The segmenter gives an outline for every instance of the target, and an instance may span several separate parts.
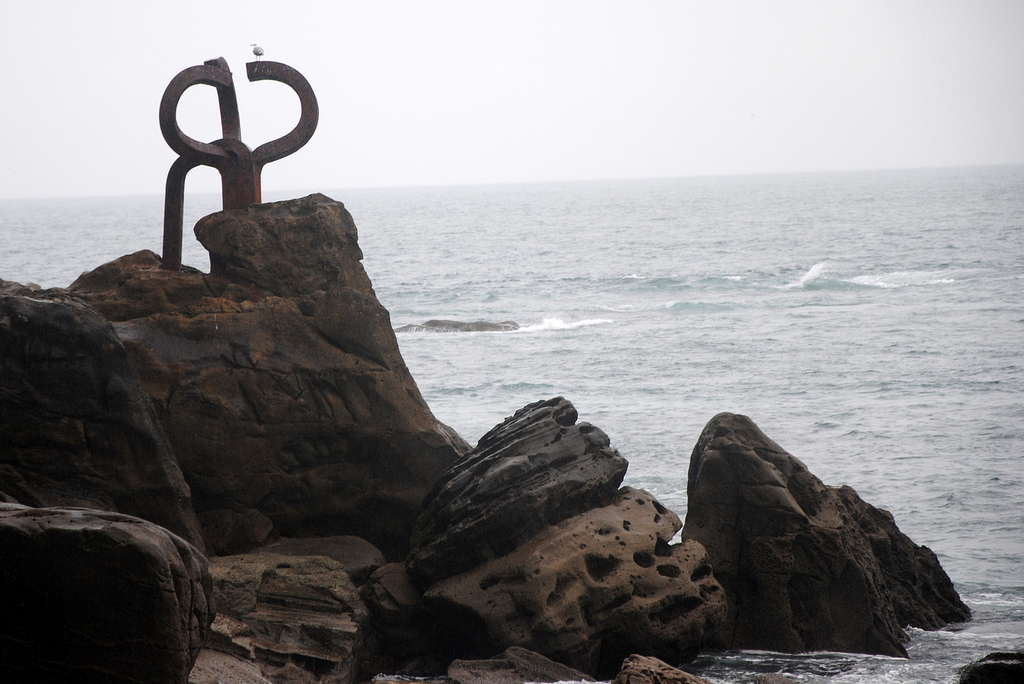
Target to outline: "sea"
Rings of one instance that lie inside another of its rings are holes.
[[[975,618],[931,633],[910,628],[909,659],[830,653],[792,655],[747,651],[704,654],[683,668],[719,684],[750,683],[761,673],[778,672],[807,683],[954,682],[959,667],[992,651],[1024,650],[1024,165],[588,182],[374,189],[315,189],[346,204],[358,227],[363,263],[395,327],[435,320],[516,322],[518,330],[499,332],[399,332],[401,352],[432,412],[471,443],[527,403],[562,395],[575,404],[581,419],[601,428],[630,465],[624,483],[647,490],[684,518],[689,455],[703,427],[719,411],[745,414],[828,485],[851,485],[865,501],[891,512],[903,533],[934,551]],[[0,279],[60,288],[105,261],[142,249],[161,250],[162,196],[0,201]],[[186,225],[219,208],[219,196],[187,195]],[[207,254],[186,229],[185,263],[208,271]],[[298,196],[264,190],[267,201]]]

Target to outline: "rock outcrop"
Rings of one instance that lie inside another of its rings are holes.
[[[594,681],[584,673],[553,661],[529,650],[517,647],[510,647],[500,654],[492,658],[484,660],[455,660],[448,668],[447,677],[449,684],[525,684],[529,682],[567,682]]]
[[[932,551],[917,545],[898,530],[891,515],[862,501],[850,487],[829,488],[808,471],[805,465],[773,442],[746,416],[724,413],[713,418],[704,429],[692,453],[689,469],[688,509],[682,537],[702,543],[728,598],[728,615],[718,635],[727,648],[795,652],[829,650],[905,657],[906,625],[928,629],[971,618]]]
[[[156,255],[144,251],[110,262],[79,278],[69,289],[112,322],[140,376],[192,492],[193,502],[208,548],[215,554],[238,553],[284,537],[359,535],[377,546],[392,560],[404,557],[421,500],[437,477],[469,448],[455,433],[432,417],[402,359],[387,311],[378,302],[362,265],[355,225],[343,205],[319,194],[293,201],[258,205],[208,216],[196,226],[196,234],[211,253],[211,273],[161,270]]]
[[[1024,681],[1024,652],[995,652],[965,666],[959,672],[958,684],[1019,684]]]
[[[623,661],[622,667],[611,684],[713,684],[709,681],[673,667],[663,661],[655,658],[633,654],[629,656]]]
[[[250,668],[257,666],[261,676],[276,682],[321,682],[325,684],[349,684],[357,679],[367,612],[355,587],[338,562],[322,556],[308,557],[257,553],[215,558],[210,566],[219,615],[207,648],[227,654]],[[242,667],[235,663],[231,669],[238,670]]]
[[[283,539],[258,549],[258,553],[295,556],[324,556],[338,562],[356,586],[363,585],[371,574],[387,562],[382,552],[367,541],[357,537],[342,535],[338,536],[300,539]]]
[[[28,296],[0,296],[0,492],[8,500],[34,507],[85,507],[134,515],[162,526],[202,549],[203,542],[191,503],[191,494],[127,353],[111,325],[89,307],[57,292],[38,292]]]
[[[0,682],[111,684],[185,684],[213,620],[212,585],[205,557],[184,540],[149,522],[122,514],[81,509],[31,508],[15,504],[0,504],[0,655]]]
[[[537,532],[589,509],[606,506],[613,500],[628,466],[601,430],[585,422],[577,424],[578,414],[571,403],[560,397],[528,405],[485,434],[473,450],[439,479],[424,501],[424,509],[413,531],[407,564],[411,578],[422,588],[474,567],[486,561],[509,553]]]
[[[681,526],[679,519],[644,491],[623,487],[612,504],[587,511],[547,528],[520,544],[514,551],[434,585],[423,594],[423,605],[448,627],[448,651],[460,657],[484,657],[511,646],[521,646],[569,666],[600,677],[613,677],[625,657],[638,652],[680,663],[708,645],[725,613],[725,595],[715,580],[704,549],[692,539],[673,546],[670,541]]]

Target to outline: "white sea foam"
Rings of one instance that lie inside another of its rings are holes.
[[[560,318],[553,317],[551,318],[545,318],[540,324],[522,326],[516,332],[534,332],[552,330],[567,330],[598,325],[611,324],[615,322],[610,319],[587,319],[576,321],[566,321]]]

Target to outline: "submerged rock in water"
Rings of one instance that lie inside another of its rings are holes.
[[[208,216],[196,226],[196,233],[211,253],[211,275],[188,269],[166,272],[152,252],[140,252],[104,265],[78,279],[69,289],[113,321],[192,489],[193,502],[209,549],[216,554],[240,553],[284,537],[357,535],[371,542],[392,559],[404,558],[421,500],[437,477],[470,448],[460,437],[433,417],[402,359],[388,313],[377,300],[362,265],[355,224],[343,205],[320,194],[298,200],[258,205]]]
[[[713,684],[707,680],[670,666],[660,659],[633,654],[625,659],[620,670],[611,684]]]
[[[829,488],[808,471],[805,465],[769,439],[746,416],[724,413],[714,417],[704,429],[691,455],[687,493],[688,509],[682,538],[702,542],[728,598],[728,615],[719,633],[727,648],[793,652],[828,650],[906,657],[906,625],[928,629],[971,618],[932,551],[916,544],[898,530],[891,515],[862,501],[850,487]]]
[[[521,327],[515,321],[503,321],[498,323],[485,321],[463,322],[451,320],[430,320],[420,324],[410,324],[397,328],[395,332],[505,332],[517,330]]]
[[[584,673],[551,660],[529,650],[517,647],[510,647],[500,654],[485,660],[456,660],[448,668],[447,678],[450,684],[524,684],[528,682],[565,682],[594,681]]]
[[[423,604],[443,627],[449,652],[460,657],[482,657],[511,646],[521,646],[579,670],[605,678],[614,676],[626,656],[638,652],[676,663],[695,656],[702,647],[714,645],[713,638],[725,613],[725,594],[715,579],[702,546],[691,539],[675,545],[669,543],[681,526],[678,517],[644,491],[623,487],[611,505],[592,509],[540,531],[510,553],[434,585],[424,593]]]
[[[0,681],[99,684],[185,684],[214,618],[211,577],[205,557],[193,546],[159,526],[128,515],[83,509],[33,508],[12,504],[0,504],[0,647]]]
[[[33,507],[85,507],[134,515],[162,526],[202,549],[203,542],[191,503],[190,491],[125,349],[112,328],[95,310],[67,296],[50,291],[24,296],[0,296],[0,496]]]
[[[601,430],[585,422],[577,424],[578,413],[570,402],[559,397],[528,405],[483,436],[475,448],[440,478],[424,501],[424,511],[417,520],[407,563],[411,577],[422,588],[508,553],[540,530],[587,510],[609,504],[613,500],[628,466]]]
[[[979,660],[961,668],[959,675],[958,684],[1019,684],[1024,681],[1024,652],[998,652],[989,654]]]

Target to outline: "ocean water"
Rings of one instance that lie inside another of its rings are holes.
[[[356,219],[367,272],[395,327],[434,319],[517,321],[515,332],[400,333],[401,351],[433,413],[471,442],[524,404],[561,394],[574,402],[582,419],[602,428],[630,464],[625,484],[647,489],[683,517],[689,455],[704,423],[721,410],[746,414],[827,484],[853,486],[866,501],[892,512],[902,532],[934,550],[974,614],[974,621],[935,632],[911,631],[909,660],[827,653],[792,656],[750,651],[704,655],[685,669],[723,684],[748,682],[762,672],[783,672],[802,682],[952,682],[958,667],[991,651],[1024,649],[1024,167],[1001,167],[443,188],[323,190],[346,205]],[[161,197],[0,201],[0,279],[66,287],[81,272],[136,249],[161,249]],[[218,208],[217,196],[189,196],[185,223]],[[199,243],[186,239],[184,262],[207,270],[209,264]]]

